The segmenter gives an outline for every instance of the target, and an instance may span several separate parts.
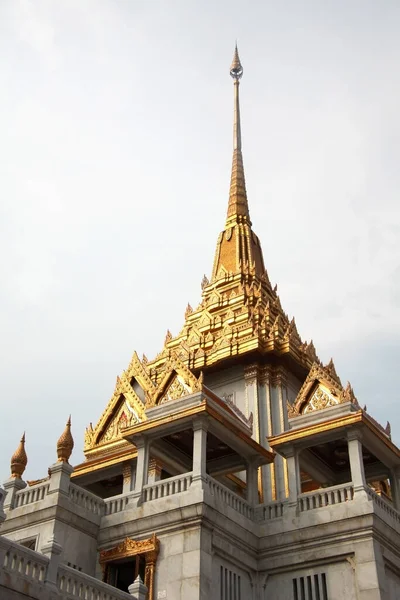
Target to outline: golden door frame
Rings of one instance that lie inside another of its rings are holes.
[[[145,561],[145,579],[144,583],[148,589],[148,600],[154,600],[154,584],[155,568],[159,550],[160,543],[154,532],[152,537],[146,540],[136,541],[130,538],[127,538],[116,546],[111,549],[100,551],[99,561],[103,571],[103,580],[105,582],[107,566],[109,562],[124,558],[137,556],[139,554],[144,555]]]

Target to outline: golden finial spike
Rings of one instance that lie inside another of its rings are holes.
[[[70,415],[67,422],[64,430],[57,443],[57,452],[58,462],[64,462],[68,463],[74,446],[74,441],[71,432],[71,415]]]
[[[25,470],[28,461],[25,449],[25,432],[24,432],[19,444],[11,459],[11,477],[21,479],[22,475]]]
[[[241,125],[239,95],[239,88],[240,80],[243,74],[243,69],[239,57],[238,50],[236,44],[233,59],[230,70],[230,74],[234,81],[234,112],[233,135],[233,156],[228,211],[227,216],[228,220],[235,219],[239,216],[246,216],[251,226],[248,207],[242,154]]]
[[[239,79],[242,77],[243,73],[243,69],[240,60],[238,52],[237,44],[236,42],[233,60],[230,68],[230,72],[231,76],[235,79]]]

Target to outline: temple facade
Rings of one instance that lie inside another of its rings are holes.
[[[301,339],[294,319],[289,319],[267,274],[260,241],[251,225],[242,154],[239,88],[243,70],[236,47],[231,70],[234,94],[233,158],[226,223],[218,239],[210,278],[203,277],[201,301],[197,307],[187,306],[182,330],[174,337],[168,330],[162,351],[152,360],[135,352],[127,368],[118,376],[114,393],[95,426],[90,424],[85,433],[85,461],[72,467],[69,462],[73,446],[70,419],[57,445],[57,459],[41,481],[23,481],[27,461],[24,436],[11,460],[11,475],[0,492],[0,566],[0,598],[59,598],[177,600],[400,600],[400,451],[391,440],[390,426],[377,423],[360,405],[350,384],[343,385],[332,361],[322,365],[313,343]]]

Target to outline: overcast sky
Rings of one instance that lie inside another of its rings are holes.
[[[73,463],[81,462],[84,428],[91,420],[95,425],[113,392],[116,377],[129,363],[133,350],[152,358],[161,350],[168,327],[174,335],[181,329],[187,302],[197,307],[203,273],[210,274],[217,235],[224,225],[228,197],[232,146],[232,82],[228,73],[236,37],[244,70],[241,89],[243,151],[253,228],[261,239],[270,280],[277,283],[284,311],[295,317],[302,339],[313,339],[320,357],[325,363],[332,355],[344,384],[349,378],[361,404],[384,425],[391,420],[394,440],[400,444],[398,376],[400,349],[400,212],[399,208],[400,104],[400,3],[396,0],[213,1],[209,0],[1,0],[0,5],[0,133],[0,323],[1,479],[8,477],[10,457],[25,429],[29,462],[25,478],[42,478],[56,458],[56,442],[71,412],[75,442]]]

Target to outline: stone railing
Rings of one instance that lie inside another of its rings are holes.
[[[49,561],[49,559],[45,556],[2,537],[0,539],[0,556],[4,556],[0,571],[4,573],[16,574],[23,579],[31,582],[40,583],[44,582]]]
[[[104,511],[104,500],[98,496],[95,495],[74,484],[70,483],[69,490],[69,497],[72,502],[81,507],[91,512],[96,515],[102,515]]]
[[[207,474],[206,479],[206,483],[210,494],[235,510],[247,518],[253,518],[253,510],[249,503]]]
[[[338,504],[352,500],[354,496],[354,489],[352,483],[342,485],[334,486],[327,488],[322,488],[315,491],[302,494],[298,496],[298,504],[300,512],[311,510],[332,505]]]
[[[396,509],[373,490],[368,486],[366,486],[365,489],[368,495],[376,506],[380,508],[389,518],[394,521],[398,528],[400,525],[400,513]]]
[[[192,472],[190,472],[163,480],[157,482],[153,484],[148,484],[143,487],[143,502],[146,502],[180,493],[188,490],[192,482]]]
[[[18,491],[15,496],[15,500],[14,509],[34,502],[43,500],[49,490],[50,484],[47,480],[45,483],[38,484],[32,487],[28,487]]]
[[[255,510],[255,516],[257,521],[262,521],[274,519],[282,517],[284,509],[285,503],[280,501],[276,501],[271,503],[258,506]]]
[[[96,600],[134,600],[129,593],[121,591],[92,577],[65,565],[60,565],[58,570],[57,585],[62,598],[74,598]]]
[[[0,598],[29,598],[33,600],[52,600],[56,597],[62,600],[69,600],[77,598],[81,600],[144,600],[146,588],[141,593],[137,593],[138,584],[130,585],[130,593],[122,591],[75,569],[59,563],[60,554],[46,556],[23,546],[0,535]]]
[[[130,494],[120,494],[122,495],[115,496],[104,500],[104,515],[109,515],[117,513],[123,511],[126,507],[129,501]]]

